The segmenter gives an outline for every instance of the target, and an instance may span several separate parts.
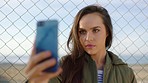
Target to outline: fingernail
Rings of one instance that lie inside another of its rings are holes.
[[[46,54],[49,55],[50,55],[50,51],[46,51]]]
[[[43,75],[43,72],[40,72],[39,75]]]
[[[51,61],[52,62],[56,61],[56,60],[52,58]]]

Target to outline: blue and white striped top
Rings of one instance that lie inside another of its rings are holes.
[[[103,70],[99,70],[97,71],[98,73],[98,83],[103,83]]]

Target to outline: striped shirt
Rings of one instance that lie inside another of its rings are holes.
[[[98,83],[103,83],[103,70],[99,70],[97,71],[98,73]]]

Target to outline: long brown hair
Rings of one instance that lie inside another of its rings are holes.
[[[88,5],[90,6],[87,6],[81,9],[77,14],[74,20],[74,23],[71,30],[70,35],[67,42],[67,46],[70,51],[69,57],[68,55],[63,62],[62,67],[63,69],[63,73],[61,74],[62,78],[62,83],[82,83],[83,75],[84,60],[85,60],[84,58],[85,52],[79,40],[78,32],[79,26],[79,22],[83,16],[88,14],[97,12],[101,17],[103,20],[104,26],[105,24],[106,31],[108,34],[108,35],[106,39],[106,49],[109,49],[111,47],[112,41],[113,32],[111,20],[107,10],[104,8],[100,6],[92,5]]]

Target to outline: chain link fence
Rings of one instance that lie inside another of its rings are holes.
[[[65,55],[67,51],[66,44],[67,39],[72,25],[73,24],[73,20],[77,12],[82,8],[87,5],[94,4],[100,4],[108,10],[111,17],[114,29],[114,38],[112,47],[110,50],[119,55],[119,57],[129,64],[129,66],[133,69],[137,79],[139,83],[148,83],[148,1],[146,0],[1,0],[0,3],[0,83],[23,83],[27,80],[24,73],[24,69],[29,58],[32,46],[36,31],[36,22],[40,20],[54,19],[58,19],[59,23],[58,35],[59,43],[58,47],[59,51],[59,58]]]

